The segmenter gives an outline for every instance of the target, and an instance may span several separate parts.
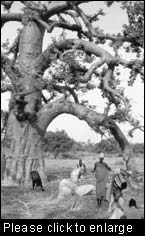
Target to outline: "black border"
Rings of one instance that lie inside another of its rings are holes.
[[[48,219],[50,220],[44,219],[1,219],[1,216],[0,219],[0,236],[37,236],[35,235],[42,236],[95,236],[145,236],[145,219],[140,219],[134,220],[135,219],[128,220],[130,219],[120,220],[106,220],[86,219],[88,220],[82,219]],[[89,225],[105,225],[106,223],[107,227],[109,225],[132,225],[133,229],[134,230],[130,233],[125,232],[124,234],[119,234],[119,230],[118,232],[89,232]],[[87,231],[85,232],[77,232],[73,230],[69,233],[65,232],[48,232],[47,228],[49,224],[50,225],[58,224],[58,226],[63,225],[65,226],[67,223],[67,221],[69,225],[73,225],[78,224],[78,226],[83,225],[85,225]],[[15,225],[27,225],[28,228],[30,224],[31,225],[35,225],[36,228],[37,226],[38,225],[42,225],[42,232],[26,232],[28,233],[22,232],[12,232],[12,230],[7,230],[7,232],[4,232],[4,223],[9,223],[11,226],[12,222]],[[145,140],[145,130],[144,133],[144,218],[145,216]],[[144,87],[144,127],[145,125],[145,93],[145,84]],[[144,44],[145,42],[145,20],[144,22]],[[144,20],[145,18],[145,0],[144,1]],[[145,46],[144,48],[144,60],[145,58]],[[145,69],[144,71],[144,80],[145,78]],[[145,62],[144,64],[144,69],[145,67]],[[1,191],[0,193],[0,198],[1,196]],[[1,166],[0,169],[1,171]]]

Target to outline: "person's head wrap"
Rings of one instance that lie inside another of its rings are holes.
[[[119,174],[120,172],[120,168],[116,168],[115,170],[114,168],[114,174]]]
[[[102,151],[99,156],[99,158],[104,158],[104,153]]]

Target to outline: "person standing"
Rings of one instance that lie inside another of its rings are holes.
[[[102,202],[105,200],[106,194],[106,186],[108,182],[109,172],[110,170],[111,172],[111,168],[104,162],[104,153],[100,153],[99,160],[99,162],[96,162],[94,168],[91,172],[95,172],[96,184],[96,192],[97,206],[100,207],[102,206]]]

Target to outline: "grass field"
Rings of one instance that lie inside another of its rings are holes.
[[[76,219],[96,219],[97,217],[96,199],[95,195],[89,195],[81,197],[77,205],[72,209],[72,205],[77,198],[76,194],[60,202],[57,201],[58,187],[59,181],[64,178],[69,177],[70,173],[77,163],[78,159],[52,159],[47,157],[45,161],[46,165],[46,171],[48,179],[48,184],[44,187],[46,191],[44,192],[38,191],[32,191],[31,188],[24,190],[22,190],[16,187],[2,187],[1,204],[1,218],[10,219]],[[94,166],[94,164],[98,159],[98,157],[93,155],[92,156],[88,155],[83,157],[87,167],[87,173],[85,177],[81,179],[79,185],[84,184],[95,184],[95,178],[91,171]],[[134,191],[129,188],[124,192],[124,197],[127,202],[131,198],[135,198],[138,205],[144,205],[144,184],[143,182],[139,184],[141,188],[140,191]],[[124,164],[119,157],[108,157],[106,156],[105,160],[111,168],[124,167]],[[136,157],[136,165],[138,170],[143,173],[144,169],[144,161],[143,157]],[[142,209],[141,214],[143,216],[144,209],[143,211]]]

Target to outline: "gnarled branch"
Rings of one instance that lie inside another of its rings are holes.
[[[39,5],[37,4],[33,1],[21,1],[26,7],[32,10],[39,11],[39,12],[43,12],[47,11],[47,7],[44,5]]]
[[[74,48],[81,50],[89,54],[93,54],[97,56],[98,57],[105,58],[108,62],[108,60],[110,61],[114,59],[114,57],[107,51],[93,43],[86,41],[78,39],[68,39],[66,40],[62,40],[48,47],[39,57],[37,61],[37,65],[41,68],[41,71],[45,71],[47,68],[51,60],[50,57],[50,55],[56,53],[57,55],[58,51],[61,51],[68,50]]]
[[[44,89],[47,89],[48,87],[52,87],[53,90],[57,91],[62,94],[64,94],[68,91],[72,96],[73,97],[75,102],[78,103],[79,103],[78,97],[76,93],[75,92],[74,88],[72,88],[68,86],[62,86],[51,83],[52,84],[47,83],[46,79],[44,82],[45,82],[43,86]],[[49,101],[48,99],[47,103]]]
[[[92,75],[98,67],[100,67],[104,64],[106,60],[105,61],[105,57],[102,57],[101,59],[92,64],[89,68],[89,69],[84,76],[79,78],[79,82],[84,83],[86,83],[91,79]]]
[[[43,12],[43,16],[46,20],[47,19],[56,14],[62,13],[67,10],[72,9],[72,5],[68,3],[70,2],[68,1],[51,1],[47,8],[47,10],[44,14]],[[91,1],[73,1],[73,5],[78,5],[84,3],[89,2]]]
[[[54,46],[49,46],[41,55],[38,60],[37,64],[41,70],[41,71],[45,71],[45,70],[48,66],[51,60],[50,56],[52,55],[56,55],[56,60],[59,52],[60,51],[68,50],[73,48],[81,50],[86,53],[97,55],[95,56],[102,58],[93,64],[92,64],[85,76],[79,79],[80,82],[85,83],[89,80],[96,69],[97,68],[101,66],[106,62],[108,65],[108,69],[102,81],[103,81],[103,86],[104,90],[108,91],[112,97],[116,96],[120,99],[122,100],[125,105],[126,109],[128,107],[127,104],[126,99],[119,93],[115,90],[110,87],[109,83],[111,80],[114,66],[119,64],[120,63],[125,64],[129,67],[132,68],[133,64],[133,60],[132,63],[121,59],[118,57],[113,56],[107,51],[93,43],[86,41],[78,39],[68,39],[66,40],[62,40],[58,42],[55,43]],[[113,68],[110,67],[113,66]]]
[[[82,19],[89,32],[89,37],[91,41],[92,39],[92,38],[95,33],[95,32],[92,25],[88,19],[88,18],[84,12],[83,13],[82,9],[77,6],[76,7],[75,5],[74,10],[76,10],[76,11]]]
[[[49,19],[48,23],[42,20],[43,19],[36,18],[37,22],[39,22],[47,31],[47,32],[51,33],[55,27],[57,27],[67,29],[73,31],[78,31],[76,32],[80,31],[80,27],[78,25],[74,24],[70,24],[65,22],[59,21],[50,21]]]
[[[73,19],[75,23],[78,27],[78,36],[80,40],[82,36],[81,33],[85,35],[87,34],[84,34],[84,30],[83,32],[82,27],[77,15],[75,12],[67,11],[66,10],[65,14],[71,16]]]
[[[130,131],[129,129],[128,134],[130,137],[133,137],[133,133],[134,131],[139,129],[140,131],[144,132],[144,126],[135,126],[137,127],[133,127]]]
[[[12,69],[13,63],[13,61],[8,58],[7,55],[6,55],[3,53],[1,53],[1,64],[2,68],[6,74],[7,74],[10,79],[13,79],[14,77],[14,73]]]
[[[105,75],[102,79],[103,85],[103,90],[108,91],[108,93],[110,93],[113,97],[116,96],[121,100],[122,100],[125,105],[126,110],[128,107],[128,105],[125,98],[123,97],[125,96],[123,96],[117,92],[118,91],[111,88],[109,83],[112,79],[112,75],[114,70],[114,68],[108,68],[108,70],[107,70]]]
[[[68,86],[62,86],[56,85],[54,84],[53,86],[54,90],[59,91],[57,92],[64,93],[66,91],[67,91],[71,94],[74,99],[75,102],[78,103],[79,103],[79,101],[77,95],[74,90],[74,89]]]
[[[21,22],[24,15],[21,13],[9,13],[5,14],[1,14],[1,25],[2,25],[8,22],[9,21],[17,21]]]
[[[100,134],[100,127],[102,126],[111,131],[112,134],[115,138],[119,144],[123,152],[123,158],[127,165],[133,153],[133,151],[128,141],[123,133],[115,122],[108,118],[103,114],[100,114],[94,111],[89,109],[83,105],[69,101],[64,98],[60,98],[44,106],[38,113],[38,123],[40,127],[42,130],[46,130],[47,126],[59,115],[64,113],[73,115],[82,120],[86,121],[89,126],[95,131]]]
[[[13,62],[16,60],[19,48],[20,32],[17,37],[15,39],[8,51],[6,53],[7,55],[11,53],[15,54],[14,55]]]

